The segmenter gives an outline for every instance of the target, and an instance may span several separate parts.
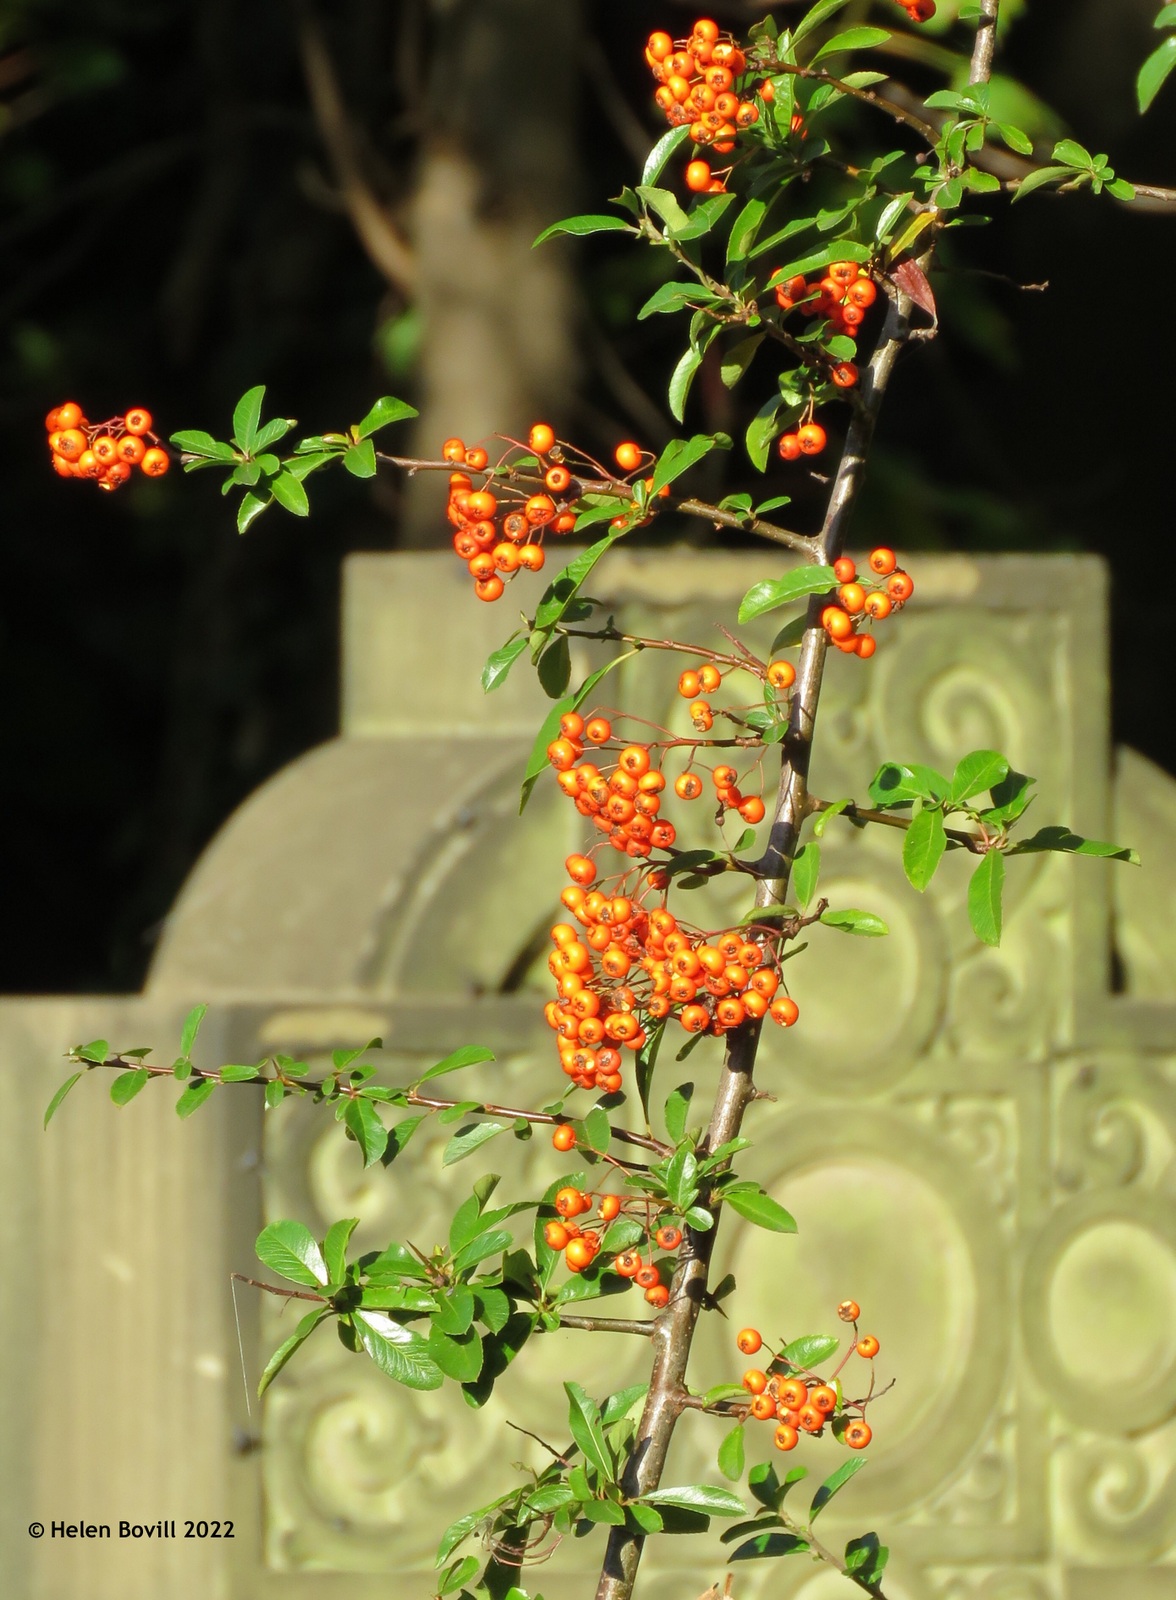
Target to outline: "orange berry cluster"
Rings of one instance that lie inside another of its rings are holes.
[[[453,549],[467,564],[479,600],[494,601],[502,595],[506,584],[519,570],[540,571],[545,563],[543,540],[546,529],[560,535],[572,531],[577,517],[566,497],[573,475],[560,459],[544,465],[544,490],[530,495],[506,486],[505,501],[488,487],[489,475],[478,489],[468,473],[485,474],[489,465],[488,451],[479,446],[468,448],[460,438],[451,437],[442,445],[442,457],[460,469],[450,475],[447,517],[454,528]],[[529,447],[543,461],[556,444],[554,432],[546,423],[536,423],[530,432]]]
[[[126,413],[96,424],[87,420],[76,403],[69,401],[47,413],[45,422],[54,470],[60,477],[91,479],[104,491],[112,492],[129,479],[135,466],[151,477],[162,476],[170,468],[169,456],[151,431],[152,415],[142,408],[133,408]]]
[[[827,266],[822,277],[807,280],[801,273],[775,286],[775,299],[784,313],[797,309],[807,317],[824,317],[829,321],[828,334],[856,340],[867,312],[877,299],[877,290],[866,269],[851,261],[836,261]],[[810,419],[805,425],[780,437],[777,448],[782,460],[793,461],[804,455],[817,455],[824,449],[827,441],[825,430]],[[835,387],[848,390],[858,384],[859,372],[855,362],[840,359],[828,367],[828,377]]]
[[[901,608],[913,593],[914,585],[910,575],[897,566],[895,553],[887,547],[877,547],[868,556],[869,571],[885,582],[868,585],[860,581],[855,562],[850,557],[842,557],[834,563],[834,575],[838,581],[837,600],[824,607],[820,620],[831,642],[843,652],[867,659],[875,653],[876,642],[872,635],[856,631],[863,621],[880,621]]]
[[[733,152],[738,134],[760,120],[760,108],[738,81],[747,69],[747,59],[730,34],[722,32],[712,19],[698,19],[688,39],[677,41],[661,30],[649,35],[644,56],[658,85],[654,100],[672,127],[688,125],[693,143],[713,148],[720,156]],[[685,179],[688,188],[699,193],[725,193],[724,178],[714,175],[708,162],[698,157],[686,166]],[[770,84],[760,85],[760,99],[766,99]]]
[[[598,715],[586,719],[573,710],[561,718],[559,736],[547,746],[547,758],[556,771],[559,788],[575,802],[577,810],[606,835],[614,848],[633,858],[647,858],[654,849],[669,849],[677,839],[674,825],[659,819],[662,792],[666,788],[665,774],[651,766],[650,747],[636,743],[621,749],[611,774],[607,776],[596,763],[581,761],[586,742],[603,747],[613,738],[611,721]]]
[[[873,1433],[863,1414],[868,1400],[846,1404],[833,1384],[812,1375],[787,1374],[793,1364],[769,1350],[768,1370],[752,1367],[742,1374],[741,1384],[751,1397],[747,1415],[758,1420],[775,1422],[774,1445],[784,1452],[795,1448],[802,1432],[818,1436],[836,1420],[835,1433],[851,1449],[862,1450],[870,1443]],[[753,1356],[766,1346],[759,1330],[748,1326],[736,1335],[736,1346],[743,1355]],[[858,1338],[850,1350],[871,1361],[881,1348],[872,1334]],[[845,1301],[837,1308],[840,1319],[856,1323],[861,1310],[854,1301]]]
[[[674,1252],[681,1246],[682,1230],[675,1225],[658,1222],[649,1201],[635,1199],[629,1202],[614,1194],[592,1195],[567,1185],[556,1192],[552,1203],[559,1216],[544,1226],[544,1239],[551,1249],[562,1252],[569,1271],[579,1274],[594,1261],[601,1247],[602,1237],[599,1227],[583,1228],[573,1219],[593,1209],[596,1200],[599,1222],[607,1226],[623,1215],[643,1214],[641,1221],[647,1236],[645,1254],[639,1249],[630,1247],[617,1254],[611,1263],[613,1270],[643,1290],[646,1301],[659,1309],[667,1304],[670,1290],[662,1281],[661,1269],[652,1257],[652,1245],[665,1252]],[[575,1133],[569,1124],[560,1124],[552,1138],[556,1149],[565,1152],[575,1147]]]
[[[770,1018],[784,1027],[792,1025],[800,1013],[795,1001],[777,993],[781,980],[768,950],[743,930],[728,930],[714,937],[682,927],[664,903],[649,912],[636,897],[586,888],[595,878],[595,866],[586,856],[572,855],[565,864],[574,881],[561,893],[561,902],[586,932],[583,937],[570,923],[558,923],[550,930],[554,948],[548,962],[559,996],[544,1007],[545,1020],[556,1033],[562,1069],[577,1087],[615,1092],[622,1086],[622,1048],[638,1050],[647,1038],[646,1024],[675,1014],[686,1033],[722,1035],[750,1019]]]

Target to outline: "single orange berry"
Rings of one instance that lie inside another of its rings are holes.
[[[685,172],[685,180],[687,188],[694,192],[706,192],[712,180],[711,168],[707,162],[701,159],[697,159],[688,163]]]
[[[655,1284],[646,1288],[644,1298],[651,1305],[659,1309],[665,1306],[669,1300],[669,1288],[662,1284]]]
[[[589,720],[585,727],[585,736],[591,743],[602,744],[608,741],[612,735],[611,723],[604,717],[596,717]]]
[[[790,1378],[780,1384],[778,1390],[778,1399],[787,1409],[798,1410],[806,1403],[808,1390],[804,1381],[798,1378]]]
[[[824,450],[827,442],[826,432],[820,424],[810,423],[798,429],[797,438],[801,454],[815,455]]]
[[[572,1151],[576,1144],[576,1136],[574,1130],[570,1124],[565,1123],[558,1126],[554,1131],[552,1138],[552,1143],[555,1149],[562,1152]]]
[[[872,1335],[866,1335],[857,1341],[856,1348],[859,1355],[870,1360],[878,1354],[880,1347],[878,1339]]]
[[[762,1337],[757,1329],[749,1327],[739,1331],[735,1341],[738,1349],[743,1355],[754,1355],[762,1348],[763,1342]]]
[[[766,1393],[755,1396],[749,1409],[752,1416],[759,1420],[767,1420],[774,1419],[776,1414],[776,1404],[773,1398]]]
[[[644,1289],[654,1288],[661,1283],[661,1276],[658,1267],[651,1262],[641,1266],[634,1275],[634,1279],[638,1286]]]
[[[829,1414],[835,1410],[837,1402],[836,1392],[830,1385],[815,1385],[809,1392],[808,1403],[822,1413]]]
[[[617,445],[614,454],[615,460],[624,472],[629,473],[635,471],[640,467],[643,457],[643,453],[639,445],[632,441],[624,441]]]
[[[838,1305],[837,1314],[840,1319],[847,1322],[856,1322],[860,1316],[860,1307],[856,1301],[850,1300],[845,1300]]]
[[[458,437],[454,436],[445,440],[442,446],[441,453],[444,460],[454,464],[463,464],[465,457],[465,442]]]
[[[856,1419],[848,1424],[842,1434],[843,1441],[849,1448],[857,1450],[864,1449],[870,1442],[872,1438],[872,1431],[867,1423],[861,1419]]]
[[[887,547],[879,547],[871,551],[868,563],[871,569],[876,575],[884,577],[889,575],[895,571],[897,564],[896,556],[893,550]]]
[[[536,454],[543,455],[551,450],[555,442],[554,430],[547,423],[535,423],[530,430],[529,439],[529,446]]]
[[[857,577],[856,564],[850,557],[844,556],[836,561],[833,566],[833,572],[839,584],[851,583]]]
[[[674,789],[679,798],[686,800],[695,800],[701,795],[703,786],[697,774],[690,772],[681,774],[675,781]]]
[[[682,1231],[676,1227],[667,1225],[658,1229],[655,1235],[655,1242],[659,1248],[668,1251],[674,1251],[679,1247],[682,1241]]]
[[[798,433],[790,432],[780,436],[777,447],[778,453],[784,461],[794,461],[802,454]]]
[[[795,1023],[799,1014],[799,1009],[795,1001],[787,996],[781,996],[772,1001],[769,1009],[769,1013],[774,1021],[783,1026],[788,1027]]]
[[[796,1447],[799,1440],[797,1428],[787,1423],[780,1423],[774,1431],[774,1445],[782,1451],[788,1451]]]
[[[548,1246],[554,1250],[561,1251],[566,1248],[571,1236],[564,1224],[553,1220],[546,1224],[544,1230],[544,1239]]]
[[[591,1243],[586,1236],[570,1239],[564,1252],[567,1268],[574,1273],[582,1272],[593,1260],[596,1252]]]
[[[796,672],[793,664],[789,661],[781,659],[771,662],[767,669],[767,680],[774,689],[781,691],[786,690],[792,686],[796,678]]]
[[[621,1208],[621,1202],[620,1197],[614,1194],[609,1194],[601,1198],[598,1209],[601,1220],[605,1222],[611,1222],[619,1215]]]
[[[746,1370],[741,1379],[742,1386],[750,1393],[754,1395],[763,1394],[767,1387],[768,1379],[766,1374],[761,1369],[752,1369]]]
[[[554,494],[562,494],[569,486],[571,479],[571,475],[568,469],[562,465],[552,465],[547,471],[544,480],[546,487]]]

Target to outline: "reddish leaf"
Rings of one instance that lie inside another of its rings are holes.
[[[894,272],[893,279],[899,289],[934,320],[937,320],[936,304],[933,292],[928,280],[922,269],[914,259],[909,259],[901,264]]]

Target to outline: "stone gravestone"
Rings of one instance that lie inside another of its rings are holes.
[[[511,1462],[543,1459],[513,1424],[562,1441],[561,1379],[572,1374],[597,1393],[636,1379],[646,1347],[567,1332],[538,1339],[480,1413],[449,1389],[421,1396],[397,1388],[327,1335],[311,1342],[260,1405],[244,1393],[293,1318],[251,1290],[230,1298],[228,1272],[256,1270],[251,1241],[268,1218],[360,1216],[359,1246],[408,1237],[427,1249],[480,1170],[544,1187],[559,1170],[547,1140],[486,1147],[466,1164],[440,1169],[444,1128],[426,1130],[393,1168],[364,1173],[335,1121],[297,1104],[263,1115],[255,1089],[224,1090],[184,1125],[161,1084],[116,1113],[96,1073],[79,1085],[45,1137],[38,1124],[68,1046],[96,1037],[169,1055],[189,1004],[211,1003],[197,1055],[210,1064],[284,1050],[310,1061],[380,1035],[384,1081],[411,1074],[462,1042],[487,1043],[499,1059],[466,1075],[461,1091],[518,1104],[543,1103],[561,1079],[540,1011],[546,993],[545,942],[563,857],[581,838],[579,818],[542,783],[523,822],[516,816],[519,772],[545,704],[523,669],[484,698],[475,676],[507,622],[500,608],[475,608],[448,557],[355,556],[347,567],[342,735],[274,778],[228,822],[179,897],[143,996],[2,1002],[0,1215],[4,1254],[0,1573],[13,1600],[356,1600],[428,1592],[439,1526],[514,1481]],[[1041,856],[1010,870],[1003,947],[979,948],[967,928],[965,862],[950,857],[924,897],[904,883],[894,835],[829,828],[822,891],[885,916],[890,938],[863,942],[818,929],[794,979],[802,1025],[768,1034],[760,1082],[777,1097],[754,1114],[754,1171],[800,1220],[796,1238],[770,1237],[727,1217],[718,1260],[739,1277],[738,1318],[791,1336],[832,1327],[839,1299],[858,1298],[896,1388],[876,1409],[869,1467],[822,1517],[828,1544],[874,1527],[891,1547],[890,1600],[1156,1600],[1176,1594],[1176,1084],[1176,943],[1170,934],[1176,794],[1170,779],[1127,751],[1113,780],[1106,740],[1103,572],[1084,558],[921,559],[918,602],[887,629],[874,662],[831,662],[812,785],[825,798],[861,791],[883,757],[946,764],[971,747],[993,744],[1040,778],[1040,816],[1141,847],[1146,871]],[[763,566],[763,557],[685,554],[669,569],[644,554],[616,555],[601,580],[625,628],[704,641]],[[691,1600],[724,1571],[715,1539],[660,1542],[644,1582],[648,1600]],[[682,722],[673,658],[647,658],[600,693],[658,722]],[[800,1559],[738,1568],[735,1593],[835,1600],[846,1581]],[[522,1578],[553,1600],[585,1595],[599,1554],[595,1539]],[[714,1478],[718,1425],[687,1415],[679,1431],[669,1478]],[[731,1324],[714,1317],[698,1342],[699,1385],[738,1375]],[[803,1450],[815,1480],[845,1455],[824,1440]],[[716,1066],[700,1051],[681,1069],[708,1098]],[[184,1538],[185,1522],[233,1521],[233,1538]],[[112,1538],[51,1536],[51,1522],[112,1529]],[[174,1518],[175,1540],[116,1533]]]

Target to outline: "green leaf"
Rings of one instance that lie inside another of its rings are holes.
[[[665,447],[655,466],[650,493],[651,497],[686,472],[715,448],[729,448],[731,442],[723,435],[695,435],[689,441],[673,440]]]
[[[251,454],[257,455],[286,436],[292,428],[296,426],[296,419],[284,418],[274,418],[259,429]]]
[[[665,1126],[670,1138],[676,1145],[681,1143],[685,1135],[686,1121],[695,1085],[691,1082],[681,1085],[672,1091],[665,1102],[664,1111]]]
[[[800,908],[806,908],[811,901],[815,892],[820,872],[820,847],[815,841],[809,841],[803,846],[794,859],[791,874],[791,885]]]
[[[1010,767],[1007,758],[998,752],[989,750],[976,750],[963,757],[956,766],[952,779],[948,799],[954,805],[959,805],[977,795],[990,790],[1009,776]]]
[[[732,193],[722,193],[697,201],[689,213],[685,224],[681,226],[667,227],[667,236],[675,240],[685,242],[702,237],[711,231],[727,209],[735,202],[736,196]]]
[[[272,1354],[259,1380],[257,1392],[260,1398],[292,1356],[322,1321],[334,1313],[328,1305],[311,1312],[301,1319],[293,1333]]]
[[[723,1487],[703,1484],[693,1484],[658,1489],[641,1496],[644,1503],[662,1506],[668,1506],[703,1512],[709,1515],[730,1516],[746,1516],[746,1508],[738,1495]]]
[[[1063,162],[1068,166],[1084,170],[1090,169],[1094,164],[1094,159],[1089,151],[1075,140],[1065,139],[1056,143],[1052,154],[1055,161]]]
[[[601,539],[578,554],[549,586],[542,597],[536,610],[534,621],[536,633],[548,634],[559,621],[576,595],[584,580],[604,554],[628,530],[614,529]]]
[[[679,1212],[687,1210],[693,1203],[697,1195],[698,1160],[692,1148],[687,1144],[682,1144],[674,1153],[667,1166],[665,1180],[667,1194],[671,1202]]]
[[[950,792],[950,781],[933,769],[917,764],[904,765],[888,762],[878,769],[869,787],[869,796],[879,806],[891,805],[915,799],[921,799],[939,802]]]
[[[639,1502],[630,1502],[626,1509],[629,1515],[642,1531],[647,1534],[655,1534],[664,1530],[664,1518],[655,1508]]]
[[[437,1594],[443,1597],[456,1591],[462,1590],[468,1581],[478,1570],[481,1564],[477,1556],[469,1555],[456,1562],[442,1574],[437,1586]]]
[[[762,473],[766,470],[770,448],[777,431],[777,420],[781,407],[777,396],[771,396],[760,408],[749,424],[745,434],[745,448],[752,465]]]
[[[625,1511],[618,1503],[606,1500],[589,1500],[580,1506],[580,1517],[584,1520],[596,1524],[620,1526],[626,1522]]]
[[[536,672],[540,685],[549,698],[558,699],[566,692],[570,680],[571,668],[570,646],[566,636],[560,634],[542,653],[536,665]]]
[[[871,247],[853,240],[843,238],[775,270],[764,287],[771,289],[797,275],[807,275],[838,260],[862,262],[869,260],[873,252]]]
[[[825,57],[851,50],[870,48],[887,43],[892,36],[887,29],[863,26],[848,29],[827,41],[812,58],[810,65],[814,65]]]
[[[597,233],[623,231],[634,233],[638,230],[620,217],[603,214],[582,214],[564,219],[547,227],[534,240],[532,249],[552,237],[561,235],[584,236]]]
[[[479,1234],[456,1253],[451,1264],[454,1271],[458,1273],[466,1273],[482,1261],[507,1249],[513,1244],[513,1237],[508,1231],[501,1229],[492,1229]]]
[[[758,198],[751,198],[745,204],[732,224],[726,251],[726,262],[728,266],[744,259],[751,248],[768,210],[768,202]]]
[[[614,1467],[604,1435],[599,1408],[582,1387],[574,1381],[565,1381],[563,1386],[569,1400],[569,1427],[573,1438],[586,1459],[606,1483],[614,1482]]]
[[[996,946],[1000,943],[1002,924],[1002,893],[1005,871],[1003,858],[999,851],[991,850],[983,857],[972,875],[968,890],[968,910],[971,924],[978,938],[988,945]]]
[[[1176,27],[1176,0],[1169,0],[1153,20],[1153,28],[1158,29]]]
[[[1013,195],[1013,203],[1017,203],[1035,190],[1048,184],[1068,180],[1074,175],[1069,167],[1056,165],[1046,165],[1036,169],[1020,180]]]
[[[1027,156],[1033,156],[1033,141],[1025,131],[1013,125],[1005,123],[996,123],[995,127],[997,134],[1008,147],[1018,153]]]
[[[429,1390],[441,1387],[443,1379],[442,1373],[423,1339],[379,1311],[361,1309],[354,1313],[353,1324],[365,1352],[386,1375],[412,1389]]]
[[[237,528],[239,533],[243,534],[262,512],[272,503],[268,495],[263,498],[251,492],[247,492],[238,506],[237,519]]]
[[[844,1461],[818,1488],[811,1503],[809,1520],[811,1524],[834,1496],[867,1462],[865,1457],[859,1456]]]
[[[653,315],[670,313],[689,307],[712,304],[718,297],[697,283],[672,282],[661,285],[649,298],[637,313],[637,320],[644,320]]]
[[[279,1220],[267,1226],[257,1238],[255,1249],[258,1259],[280,1276],[307,1287],[322,1288],[331,1280],[320,1246],[308,1228],[295,1220]]]
[[[883,1575],[889,1554],[888,1548],[881,1545],[877,1533],[871,1532],[849,1541],[845,1548],[846,1573],[863,1586],[878,1585]]]
[[[323,1256],[330,1283],[341,1283],[346,1275],[346,1253],[348,1244],[353,1233],[359,1222],[359,1218],[349,1218],[336,1221],[329,1228],[323,1243]]]
[[[360,1147],[365,1168],[377,1163],[384,1154],[388,1138],[387,1130],[371,1101],[363,1098],[353,1098],[348,1101],[343,1118],[345,1125],[354,1136]]]
[[[429,1354],[444,1374],[457,1382],[472,1383],[480,1376],[483,1363],[483,1351],[481,1339],[475,1332],[469,1330],[459,1335],[443,1333],[434,1320],[430,1330],[427,1345]]]
[[[773,1465],[767,1461],[753,1466],[748,1475],[748,1487],[754,1498],[766,1509],[775,1510],[781,1498],[781,1486]]]
[[[607,1114],[599,1105],[589,1111],[583,1120],[584,1138],[589,1148],[599,1154],[606,1151],[611,1141],[611,1128]]]
[[[187,1015],[182,1027],[179,1054],[185,1057],[189,1057],[198,1034],[200,1026],[208,1009],[206,1004],[199,1004],[191,1009]]]
[[[141,1068],[135,1071],[124,1072],[115,1078],[111,1085],[110,1096],[113,1103],[118,1106],[124,1106],[142,1090],[148,1081],[150,1074],[146,1068]]]
[[[745,1458],[744,1447],[744,1428],[741,1422],[733,1428],[723,1439],[718,1448],[717,1463],[724,1476],[732,1481],[739,1481],[743,1474]]]
[[[65,1080],[55,1093],[48,1105],[43,1116],[43,1128],[47,1128],[49,1123],[60,1106],[75,1085],[84,1074],[80,1071],[73,1074]]]
[[[402,400],[389,396],[384,396],[377,400],[356,428],[356,432],[361,440],[367,440],[371,434],[394,422],[419,416],[417,409]]]
[[[807,1335],[797,1339],[786,1345],[780,1355],[791,1366],[811,1370],[832,1357],[839,1347],[839,1341],[836,1337],[828,1335]]]
[[[985,821],[1010,824],[1022,815],[1031,801],[1030,789],[1034,786],[1036,779],[1010,770],[1006,778],[991,788],[990,795],[993,805],[982,813]]]
[[[461,1047],[427,1070],[417,1081],[418,1086],[430,1080],[460,1069],[496,1059],[493,1053],[485,1047],[474,1045]]]
[[[261,385],[248,390],[238,402],[233,414],[233,442],[244,452],[252,454],[256,446],[261,409],[265,393],[265,386]]]
[[[792,41],[794,45],[798,43],[811,32],[848,3],[848,0],[818,0],[818,2],[808,10],[798,23],[792,35]]]
[[[655,213],[669,231],[676,233],[687,228],[690,219],[672,192],[652,185],[641,184],[637,186],[636,193],[649,209]]]
[[[760,1533],[736,1548],[728,1558],[732,1562],[783,1556],[807,1551],[810,1547],[804,1539],[793,1533],[776,1531]]]
[[[645,1382],[627,1386],[609,1396],[601,1409],[601,1419],[605,1428],[619,1421],[629,1413],[639,1401],[643,1401],[648,1392],[649,1384]]]
[[[746,1183],[723,1191],[722,1201],[743,1218],[764,1229],[779,1233],[796,1233],[797,1225],[793,1217],[757,1184]]]
[[[1136,850],[1112,843],[1085,838],[1060,825],[1051,825],[1040,829],[1031,837],[1021,840],[1007,851],[1011,855],[1048,851],[1066,853],[1098,858],[1121,860],[1140,866],[1140,859]]]
[[[483,1121],[461,1130],[450,1139],[445,1148],[442,1157],[442,1166],[449,1166],[465,1158],[497,1135],[508,1130],[510,1124],[493,1121]]]
[[[904,870],[909,881],[916,890],[923,892],[931,881],[946,848],[947,840],[942,810],[936,808],[925,808],[914,817],[904,839],[902,857]]]
[[[686,125],[669,130],[656,142],[645,162],[641,177],[641,186],[647,186],[656,182],[673,152],[681,146],[689,136],[689,129]]]
[[[762,580],[747,591],[740,604],[737,620],[742,623],[803,597],[829,591],[834,585],[831,569],[824,566],[804,566],[793,569],[780,578]]]
[[[830,804],[816,816],[813,822],[812,831],[815,838],[821,838],[827,827],[830,820],[844,812],[855,804],[851,798],[844,798]]]
[[[489,693],[499,686],[507,677],[513,664],[528,647],[528,636],[520,634],[489,655],[482,672],[481,679],[483,691]]]
[[[377,466],[374,443],[369,439],[365,439],[360,443],[348,449],[342,457],[343,466],[352,475],[361,479],[370,479],[377,474]]]
[[[241,1064],[231,1064],[221,1067],[219,1074],[222,1083],[231,1083],[251,1081],[257,1080],[261,1075],[261,1070],[260,1066]]]
[[[888,924],[876,914],[854,908],[842,908],[825,911],[820,918],[821,924],[849,934],[867,937],[877,937],[886,936],[889,932]]]
[[[175,1109],[176,1113],[181,1119],[185,1119],[201,1106],[211,1095],[216,1085],[212,1078],[202,1078],[187,1087],[176,1102]]]
[[[237,454],[231,445],[214,439],[209,434],[199,431],[186,431],[170,435],[170,443],[183,453],[202,457],[212,461],[229,463],[237,460]]]
[[[703,352],[692,346],[685,351],[677,364],[671,377],[668,389],[668,400],[671,414],[679,423],[683,420],[686,401],[694,377],[703,361]]]
[[[726,387],[733,388],[744,375],[765,337],[762,333],[756,333],[737,342],[723,355],[720,370],[721,380]],[[750,511],[751,496],[743,496],[747,503],[747,510]]]
[[[273,479],[270,487],[274,500],[290,513],[300,516],[309,515],[309,500],[302,484],[290,471],[283,471]]]

